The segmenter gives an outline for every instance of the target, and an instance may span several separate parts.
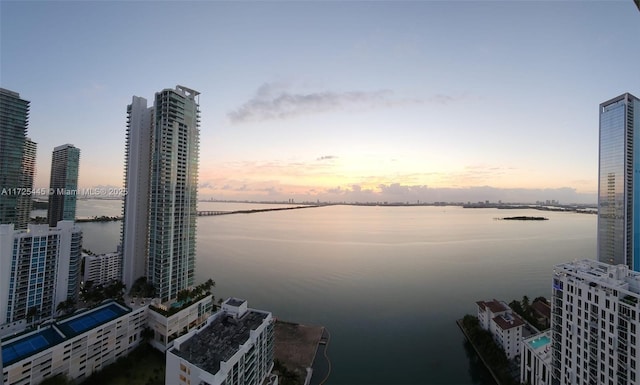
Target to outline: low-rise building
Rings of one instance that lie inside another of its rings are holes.
[[[501,347],[509,359],[513,359],[520,355],[520,347],[522,336],[522,328],[524,323],[520,317],[516,315],[506,303],[494,299],[491,301],[480,301],[476,302],[478,308],[477,315],[481,327],[491,333],[495,342]]]
[[[80,381],[113,362],[121,356],[126,355],[139,345],[146,322],[147,307],[132,309],[112,301],[91,310],[79,313],[70,317],[2,342],[2,371],[5,385],[36,384],[49,377],[63,374]]]
[[[277,385],[277,377],[270,374],[273,367],[274,337],[274,320],[270,312],[249,309],[245,300],[230,298],[222,304],[222,309],[208,318],[206,325],[174,340],[173,347],[166,352],[166,385],[206,384],[211,385],[237,385],[244,384],[257,385],[267,383],[273,385]]]
[[[520,361],[521,371],[520,382],[524,384],[535,385],[551,385],[551,364],[552,354],[551,331],[547,331],[531,336],[523,340],[521,346],[521,363]]]
[[[549,328],[550,324],[551,316],[551,305],[541,300],[536,300],[531,304],[531,308],[539,324],[545,328]]]
[[[154,335],[150,342],[153,347],[163,352],[173,346],[173,341],[178,337],[186,334],[195,328],[201,327],[207,320],[211,316],[213,307],[213,296],[209,294],[198,300],[186,306],[180,303],[172,303],[167,305],[159,304],[159,300],[155,300],[149,307],[148,320],[148,327],[153,331]]]

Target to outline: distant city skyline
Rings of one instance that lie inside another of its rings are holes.
[[[199,198],[278,201],[473,201],[531,202],[554,199],[562,203],[595,203],[597,199],[598,151],[598,104],[612,95],[640,93],[640,79],[633,64],[639,61],[640,29],[640,17],[633,1],[569,2],[27,2],[0,2],[1,85],[30,101],[29,136],[39,147],[34,188],[48,188],[51,149],[65,141],[84,149],[78,187],[122,186],[126,104],[132,95],[150,95],[167,84],[185,84],[202,92]],[[190,59],[177,64],[167,52],[189,52]],[[157,24],[173,26],[159,31]]]

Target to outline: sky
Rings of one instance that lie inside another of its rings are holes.
[[[155,92],[181,85],[200,91],[200,143],[199,197],[231,200],[369,202],[497,201],[528,202],[553,199],[565,203],[592,203],[596,201],[598,164],[598,104],[628,91],[640,97],[640,13],[632,1],[106,1],[1,1],[0,6],[0,87],[15,91],[31,103],[28,136],[38,144],[35,187],[48,188],[52,148],[68,142],[81,149],[79,187],[122,186],[127,108],[133,95],[153,100]]]

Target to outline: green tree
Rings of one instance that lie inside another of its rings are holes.
[[[61,302],[57,305],[56,310],[58,313],[62,313],[64,315],[68,314],[74,311],[76,307],[76,303],[75,299],[71,298],[69,298],[66,300]]]
[[[548,305],[549,305],[549,304],[548,300],[544,297],[542,296],[538,296],[540,297],[536,297],[533,302],[542,302]]]
[[[210,277],[203,285],[204,290],[207,292],[211,292],[211,289],[216,286],[215,281],[213,281]]]
[[[520,302],[516,300],[515,300],[510,303],[509,302],[509,307],[515,312],[519,314],[524,314],[522,306]]]

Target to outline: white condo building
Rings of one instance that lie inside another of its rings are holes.
[[[10,338],[2,341],[2,372],[5,385],[37,384],[47,378],[63,374],[79,382],[129,353],[143,341],[142,335],[146,322],[147,307],[128,308],[115,302],[108,302],[94,309],[74,315],[59,322],[55,322],[14,338]]]
[[[166,362],[166,385],[203,384],[201,385],[257,385],[264,384],[277,385],[277,376],[270,374],[273,366],[274,336],[274,320],[270,312],[249,309],[245,300],[230,298],[224,302],[220,311],[212,315],[203,327],[176,339],[172,349],[167,351]]]
[[[491,301],[480,301],[476,302],[478,307],[477,312],[478,319],[481,327],[491,333],[495,342],[503,349],[508,359],[512,359],[520,355],[520,347],[522,335],[522,328],[524,324],[521,318],[514,314],[510,307],[505,303],[494,299]]]
[[[122,275],[122,257],[119,252],[96,255],[87,255],[83,256],[84,262],[84,273],[83,280],[85,283],[89,281],[93,282],[94,285],[100,285],[109,283],[115,280],[121,280]]]
[[[551,324],[553,349],[552,364],[552,384],[581,385],[601,384],[606,385],[637,385],[640,381],[640,347],[638,343],[640,324],[640,273],[632,271],[625,265],[612,265],[592,260],[581,260],[555,266],[554,271],[552,294],[552,320]]]
[[[77,299],[80,281],[82,232],[72,221],[60,221],[56,227],[51,228],[47,225],[29,225],[26,230],[14,230],[13,224],[0,226],[0,294],[0,324],[9,323],[28,318],[39,319],[47,319],[54,315],[58,304],[69,299]]]

